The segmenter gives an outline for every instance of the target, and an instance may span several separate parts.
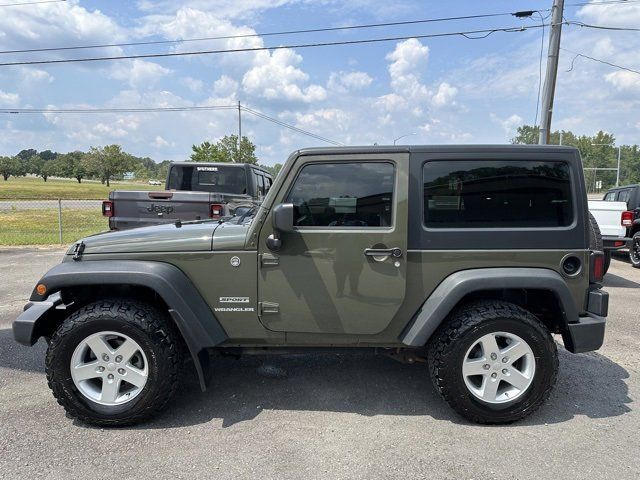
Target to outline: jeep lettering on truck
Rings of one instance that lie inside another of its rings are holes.
[[[82,239],[68,250],[66,257],[39,280],[24,311],[13,323],[14,336],[21,344],[32,345],[41,337],[49,339],[45,371],[54,396],[71,416],[95,425],[112,426],[144,422],[168,405],[184,375],[183,360],[188,359],[205,390],[214,353],[257,353],[358,350],[400,357],[412,363],[424,359],[433,384],[444,400],[462,417],[484,424],[509,423],[525,417],[546,402],[557,379],[559,359],[554,334],[562,338],[565,348],[572,354],[597,350],[603,343],[609,297],[600,284],[604,271],[603,243],[588,214],[581,160],[577,149],[558,146],[449,146],[347,147],[299,150],[291,155],[261,204],[251,211],[225,219],[161,225],[101,234]]]

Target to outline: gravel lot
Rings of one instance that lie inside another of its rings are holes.
[[[107,430],[87,427],[66,417],[49,392],[43,370],[44,342],[33,348],[21,347],[12,341],[10,322],[17,316],[39,276],[59,261],[64,250],[20,249],[0,251],[0,478],[121,478],[355,478],[538,479],[555,478],[640,479],[640,415],[636,404],[640,398],[640,270],[615,259],[604,283],[610,294],[610,313],[605,346],[597,353],[573,355],[561,350],[559,383],[548,404],[526,420],[507,427],[480,427],[458,419],[433,391],[424,365],[405,366],[387,358],[361,355],[303,356],[268,358],[225,359],[216,364],[213,386],[203,395],[194,381],[185,386],[168,410],[156,421],[134,428]]]

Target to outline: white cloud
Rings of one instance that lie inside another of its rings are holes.
[[[302,57],[290,49],[280,49],[267,57],[263,57],[257,65],[245,73],[242,80],[242,85],[248,93],[261,96],[269,100],[282,99],[291,101],[314,102],[326,99],[326,90],[321,86],[312,84],[305,87],[298,84],[308,82],[310,76],[295,66],[301,63]]]
[[[630,3],[626,5],[621,2],[613,4],[597,4],[597,0],[591,4],[584,6],[577,12],[578,16],[588,23],[591,22],[601,25],[605,25],[621,27],[636,26],[640,24],[640,5]]]
[[[385,58],[391,62],[389,66],[389,72],[392,78],[413,74],[414,75],[426,65],[429,57],[429,48],[423,45],[419,40],[413,38],[402,42],[397,43],[393,52],[389,53]]]
[[[374,79],[365,72],[356,71],[350,72],[345,72],[341,71],[331,73],[326,87],[334,91],[342,93],[363,89],[370,86]]]
[[[16,93],[5,92],[0,89],[0,105],[7,106],[15,106],[19,104],[20,100],[20,95]]]
[[[635,92],[640,93],[640,75],[627,71],[617,71],[605,75],[605,80],[617,89],[621,91],[626,91],[630,93]]]
[[[490,113],[490,117],[492,121],[500,125],[504,131],[507,139],[511,138],[515,132],[518,126],[523,125],[523,118],[516,114],[513,114],[508,117],[503,119],[499,117],[494,113]]]
[[[236,81],[227,75],[223,75],[215,81],[213,87],[214,94],[220,97],[224,97],[226,98],[233,97],[236,95],[239,85]]]
[[[27,8],[12,8],[10,12],[4,11],[0,18],[0,39],[5,49],[23,49],[34,47],[94,43],[111,43],[123,40],[126,36],[125,30],[118,25],[114,20],[97,10],[90,11],[74,2],[66,2],[32,5]],[[110,50],[102,50],[103,53]]]
[[[111,78],[127,82],[131,86],[135,88],[145,87],[147,88],[159,81],[161,77],[168,75],[172,71],[156,63],[139,59],[134,59],[121,62],[114,66],[110,74]]]
[[[202,80],[194,78],[190,76],[188,76],[181,79],[181,83],[191,90],[191,91],[195,93],[199,92],[203,89],[204,85],[204,83]]]
[[[432,96],[432,101],[435,106],[441,107],[452,103],[457,94],[458,90],[457,88],[452,86],[445,82],[444,82],[439,85],[437,92]]]
[[[170,142],[166,141],[163,137],[157,135],[151,145],[154,147],[159,148],[167,147],[171,145]]]

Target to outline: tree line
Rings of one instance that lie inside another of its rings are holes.
[[[18,177],[30,174],[41,177],[45,183],[49,177],[60,177],[74,179],[81,183],[83,179],[99,180],[109,186],[111,180],[121,180],[125,174],[130,173],[138,180],[165,179],[170,165],[168,160],[157,162],[148,157],[138,157],[124,151],[120,145],[113,144],[104,146],[92,147],[87,152],[79,151],[60,153],[49,150],[39,152],[35,149],[24,149],[14,156],[0,156],[0,173],[6,182],[11,177]],[[190,160],[200,162],[234,162],[258,164],[258,160],[255,154],[255,145],[244,135],[238,149],[238,136],[228,135],[214,143],[206,141],[198,145],[193,145]],[[277,164],[273,166],[263,166],[275,176],[283,165]]]
[[[580,152],[585,169],[585,181],[589,191],[596,191],[596,181],[602,181],[602,190],[615,186],[616,172],[612,170],[598,171],[592,169],[597,168],[617,168],[618,148],[614,135],[600,130],[594,135],[577,135],[570,131],[563,130],[551,132],[549,143],[556,145],[562,144],[576,147]],[[620,185],[640,183],[640,146],[635,145],[620,145]],[[539,128],[531,125],[523,125],[517,129],[516,136],[510,141],[515,144],[538,144]]]
[[[111,181],[115,179],[122,179],[126,173],[131,172],[139,179],[162,178],[166,177],[170,162],[166,161],[158,163],[147,157],[137,157],[123,151],[121,146],[115,144],[90,148],[88,152],[78,151],[63,153],[47,150],[39,152],[35,149],[24,149],[16,155],[11,157],[5,156],[0,157],[0,173],[6,182],[11,176],[15,177],[24,176],[30,174],[41,177],[45,183],[49,177],[60,177],[74,179],[81,183],[83,179],[99,180],[109,186]]]

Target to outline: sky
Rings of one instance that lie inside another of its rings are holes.
[[[468,39],[458,36],[401,40],[368,44],[190,56],[28,66],[0,66],[0,108],[121,108],[241,105],[344,145],[392,144],[399,136],[398,144],[508,143],[518,126],[536,122],[542,28],[507,33],[497,32],[483,39]],[[195,38],[249,34],[529,10],[541,10],[530,18],[518,19],[510,15],[379,28],[277,36],[260,36],[173,44],[64,51],[0,54],[0,62],[258,47],[416,35],[510,27],[536,27],[548,14],[553,0],[420,1],[332,0],[128,0],[70,0],[56,3],[0,7],[0,51],[8,50]],[[155,161],[188,159],[192,144],[238,133],[237,110],[176,112],[87,114],[0,114],[0,154],[12,155],[24,148],[64,152],[115,143],[134,155],[152,157]],[[613,134],[620,143],[640,144],[640,75],[573,55],[569,50],[640,71],[640,33],[593,29],[571,25],[563,27],[561,52],[552,128],[590,135],[602,129]],[[297,148],[330,145],[246,112],[242,114],[242,132],[255,143],[261,164],[281,163]],[[601,4],[565,7],[566,20],[618,27],[640,27],[640,2]],[[545,72],[549,28],[544,29],[542,76]],[[567,4],[587,2],[566,0]]]

